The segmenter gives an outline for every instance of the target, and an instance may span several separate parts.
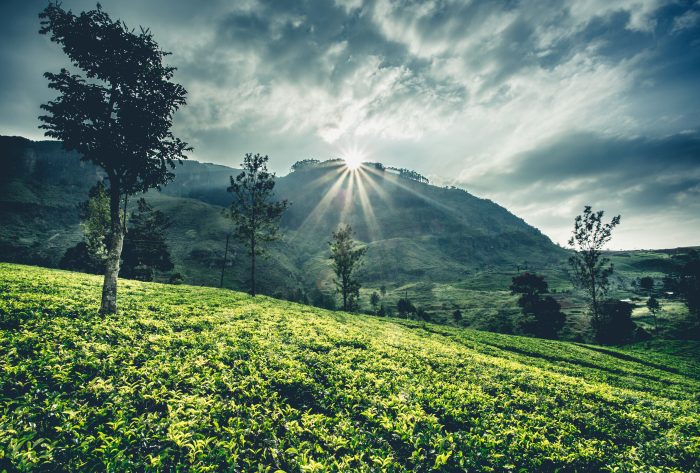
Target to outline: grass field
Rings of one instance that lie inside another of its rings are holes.
[[[518,471],[610,471],[643,472],[700,470],[700,364],[697,344],[660,342],[617,349],[504,335],[403,320],[344,314],[226,290],[120,281],[120,314],[101,318],[97,313],[101,280],[95,276],[0,263],[0,471]]]

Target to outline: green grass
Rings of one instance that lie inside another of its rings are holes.
[[[101,318],[97,313],[100,287],[99,277],[18,265],[0,264],[0,471],[432,471],[697,471],[700,467],[700,372],[695,350],[676,343],[665,352],[663,345],[618,349],[518,337],[402,320],[345,314],[224,290],[120,281],[120,314]]]

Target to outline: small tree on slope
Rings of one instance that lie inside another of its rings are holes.
[[[248,249],[251,260],[251,281],[250,292],[251,296],[256,296],[256,256],[264,255],[264,245],[279,238],[278,232],[279,226],[279,220],[282,214],[290,204],[287,200],[273,201],[275,181],[275,174],[267,171],[268,156],[248,153],[244,156],[243,170],[236,178],[230,177],[231,186],[227,189],[234,197],[229,214],[235,225],[235,235]]]
[[[575,252],[570,258],[569,262],[572,269],[572,280],[574,284],[585,292],[589,300],[593,327],[601,327],[600,320],[601,314],[600,305],[607,294],[609,287],[609,278],[613,271],[613,265],[609,263],[609,259],[603,256],[602,250],[611,238],[613,229],[620,223],[621,216],[616,216],[608,223],[601,222],[605,211],[593,212],[590,206],[586,206],[582,215],[576,216],[573,234],[568,243]]]
[[[366,252],[366,248],[355,248],[355,242],[353,236],[353,231],[350,225],[345,225],[332,234],[332,239],[329,243],[331,250],[332,267],[336,275],[334,282],[343,299],[343,310],[349,310],[355,307],[359,298],[359,290],[361,286],[354,273],[359,265],[361,259]]]

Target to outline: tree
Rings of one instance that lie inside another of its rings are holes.
[[[256,296],[256,257],[265,254],[264,245],[279,238],[278,231],[280,217],[290,204],[287,200],[274,201],[275,174],[267,171],[268,156],[246,153],[242,165],[242,171],[236,178],[230,177],[231,186],[226,189],[234,195],[229,214],[234,223],[234,233],[238,240],[246,246],[251,259],[251,281],[250,292],[251,296]]]
[[[171,81],[176,68],[162,64],[167,53],[160,49],[149,30],[142,28],[138,31],[129,28],[122,22],[112,20],[100,7],[77,15],[63,9],[58,3],[50,2],[41,14],[41,34],[50,35],[51,41],[59,44],[75,69],[83,74],[73,74],[64,68],[58,73],[45,73],[50,88],[59,92],[58,98],[40,106],[48,113],[39,117],[46,135],[61,140],[65,149],[78,151],[83,159],[103,168],[109,183],[110,231],[100,313],[115,313],[117,308],[117,281],[126,227],[126,218],[120,212],[122,204],[125,212],[128,196],[164,185],[175,177],[171,170],[191,148],[170,131],[174,113],[185,104],[186,91],[182,86]]]
[[[677,282],[677,289],[679,293],[685,300],[687,306],[690,313],[700,318],[700,257],[697,251],[691,249],[684,258],[685,260],[680,270]]]
[[[548,285],[543,276],[526,272],[512,278],[512,283],[510,287],[511,293],[521,295],[517,302],[525,315],[529,316],[533,319],[524,323],[524,327],[527,331],[541,337],[548,338],[556,338],[565,323],[565,316],[561,311],[561,306],[553,297],[544,295],[548,292]]]
[[[609,287],[609,278],[613,271],[613,265],[609,263],[609,259],[603,256],[602,250],[611,238],[613,229],[620,223],[621,216],[616,216],[608,223],[601,222],[605,211],[593,212],[590,206],[585,206],[583,214],[576,217],[573,234],[568,243],[575,252],[568,260],[572,269],[572,282],[585,292],[588,296],[591,313],[591,320],[594,325],[598,324],[600,316],[600,302],[607,294]]]
[[[406,295],[405,297],[398,300],[397,305],[397,310],[400,317],[408,317],[409,314],[416,314],[416,308],[408,298]]]
[[[375,291],[371,294],[370,299],[370,303],[372,306],[374,313],[377,313],[378,307],[380,302],[380,298],[379,294]]]
[[[300,160],[294,163],[291,167],[291,172],[295,172],[315,167],[319,165],[320,161],[316,159],[303,159],[305,160]]]
[[[612,299],[608,299],[601,302],[599,306],[599,317],[595,319],[593,325],[596,335],[596,341],[605,344],[622,344],[631,340],[634,333],[635,325],[631,317],[633,308],[632,304],[622,301]]]
[[[430,315],[425,309],[421,307],[417,307],[416,310],[416,317],[423,320],[428,321],[431,319]]]
[[[453,320],[458,323],[463,319],[463,315],[460,309],[456,309],[453,313]]]
[[[650,296],[647,301],[646,304],[647,307],[654,320],[655,332],[658,335],[658,324],[657,313],[660,311],[661,307],[659,302],[654,296]]]
[[[81,220],[81,228],[83,232],[86,246],[89,253],[93,260],[100,263],[103,267],[107,257],[107,238],[109,234],[110,225],[109,210],[109,200],[103,183],[100,180],[89,192],[89,199],[79,205]]]
[[[341,294],[343,303],[342,308],[346,311],[354,308],[359,298],[359,290],[361,285],[354,274],[361,263],[361,259],[366,252],[366,248],[359,248],[355,247],[355,241],[353,237],[353,231],[350,225],[346,225],[340,227],[337,231],[333,232],[331,241],[329,242],[331,254],[332,266],[336,276],[334,282],[336,286],[337,292]]]
[[[152,281],[156,270],[163,271],[169,271],[174,267],[165,236],[167,229],[171,226],[172,222],[166,215],[150,206],[142,197],[137,203],[137,211],[132,212],[130,219],[131,228],[126,236],[124,244],[122,271],[126,277],[147,281]]]
[[[102,182],[99,182],[89,190],[89,199],[78,204],[79,213],[81,220],[80,226],[83,234],[83,240],[73,247],[67,249],[59,265],[63,269],[82,271],[95,274],[103,274],[105,270],[105,264],[107,257],[107,238],[109,234],[110,225],[109,200]]]
[[[538,275],[527,272],[521,274],[512,278],[512,282],[509,288],[513,294],[534,295],[544,294],[548,292],[548,285],[543,276]]]
[[[646,276],[639,279],[639,287],[649,293],[653,290],[654,286],[654,281],[652,277]]]

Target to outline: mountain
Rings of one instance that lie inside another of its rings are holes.
[[[697,342],[664,343],[664,352],[634,347],[621,349],[496,334],[407,320],[346,314],[228,290],[124,281],[120,288],[120,313],[115,316],[98,316],[101,279],[97,276],[0,263],[0,384],[3,394],[0,398],[0,470],[13,471],[288,471],[490,471],[633,472],[699,471],[700,377]]]
[[[547,272],[558,269],[566,253],[539,231],[492,201],[475,197],[462,189],[439,187],[409,179],[375,165],[366,165],[352,173],[340,161],[329,161],[321,165],[303,168],[277,179],[277,196],[293,203],[281,222],[285,240],[274,244],[260,270],[262,289],[269,294],[284,295],[297,289],[332,291],[327,240],[339,223],[350,223],[368,249],[361,275],[368,291],[385,285],[392,299],[405,292],[428,308],[447,311],[445,300],[460,301],[454,294],[480,290],[487,272],[497,287],[506,290],[510,278],[519,268],[528,267]],[[76,204],[85,199],[89,188],[102,176],[90,163],[81,162],[76,154],[65,152],[59,142],[35,142],[17,137],[0,137],[0,222],[0,260],[56,266],[66,249],[81,239]],[[232,199],[226,191],[230,176],[240,171],[225,166],[187,161],[175,169],[176,178],[160,192],[150,190],[145,197],[175,221],[168,236],[178,269],[191,284],[218,285],[226,233],[231,229],[222,212]],[[243,288],[247,282],[247,257],[242,246],[232,246],[232,266],[226,270],[226,287]]]

